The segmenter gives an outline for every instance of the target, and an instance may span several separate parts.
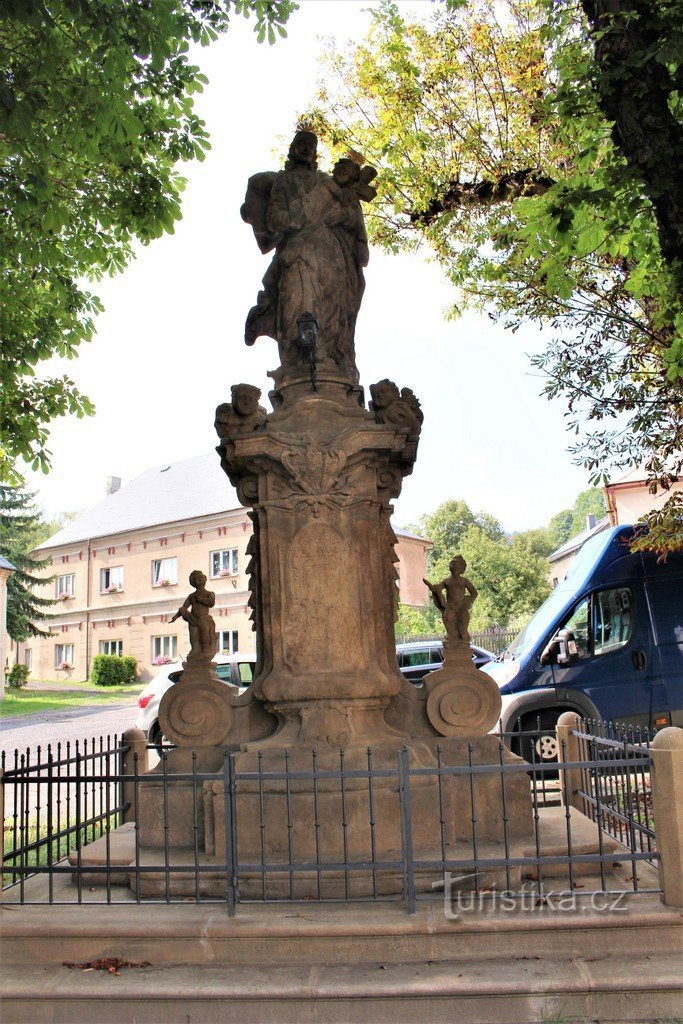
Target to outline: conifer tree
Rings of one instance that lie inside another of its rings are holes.
[[[36,589],[53,581],[54,577],[43,578],[35,574],[51,563],[49,559],[37,559],[30,553],[35,544],[36,532],[40,523],[40,516],[33,503],[33,495],[18,488],[0,484],[0,553],[17,568],[9,577],[7,583],[7,633],[14,642],[21,642],[32,636],[48,637],[54,634],[38,627],[34,622],[55,618],[47,609],[56,602],[49,598],[38,596]]]

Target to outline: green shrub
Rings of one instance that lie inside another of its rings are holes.
[[[94,657],[90,677],[90,682],[96,685],[107,686],[124,685],[135,681],[137,677],[137,660],[131,656],[124,656],[100,654]]]
[[[29,675],[29,668],[23,664],[14,664],[10,670],[7,677],[7,683],[9,687],[19,689],[27,684]]]
[[[137,659],[131,655],[124,655],[121,659],[123,668],[124,682],[127,684],[132,684],[138,681],[138,670]]]

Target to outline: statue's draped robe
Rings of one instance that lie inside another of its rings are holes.
[[[321,172],[296,166],[275,175],[267,207],[267,231],[276,241],[275,256],[263,280],[264,289],[247,322],[247,341],[265,334],[278,340],[282,367],[291,367],[299,363],[297,318],[304,313],[313,313],[318,324],[318,358],[329,358],[351,374],[355,372],[354,339],[355,324],[364,286],[362,267],[367,264],[367,243],[360,204],[356,198],[345,196],[333,179]]]

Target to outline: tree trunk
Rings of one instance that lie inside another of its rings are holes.
[[[669,98],[676,87],[670,71],[659,59],[666,39],[666,13],[659,0],[580,0],[593,36],[598,70],[596,85],[602,110],[614,124],[613,138],[630,166],[643,181],[645,191],[654,206],[662,254],[672,270],[679,289],[683,293],[683,133],[669,107]]]

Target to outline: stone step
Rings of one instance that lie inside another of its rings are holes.
[[[350,964],[367,962],[442,961],[473,957],[504,961],[513,955],[551,960],[586,955],[586,951],[627,955],[642,953],[664,954],[681,949],[681,912],[663,906],[657,896],[602,897],[601,909],[579,899],[574,910],[561,910],[530,899],[514,911],[493,908],[483,900],[449,921],[440,903],[419,903],[416,915],[409,915],[401,904],[241,905],[232,919],[223,906],[184,903],[105,906],[3,906],[0,916],[4,938],[2,959],[9,964],[59,964],[64,961],[79,962],[105,956],[169,965],[210,964],[255,964],[281,966],[316,964]]]
[[[386,1024],[453,1024],[502,1024],[563,1021],[642,1022],[674,1017],[680,1010],[680,957],[676,954],[616,955],[605,949],[593,955],[549,961],[544,957],[510,958],[504,961],[470,958],[453,961],[396,963],[388,961],[327,965],[254,966],[214,964],[122,968],[120,975],[59,965],[12,965],[3,974],[3,1024],[135,1024],[143,1019],[146,1024],[233,1024],[320,1024],[334,1022]]]

